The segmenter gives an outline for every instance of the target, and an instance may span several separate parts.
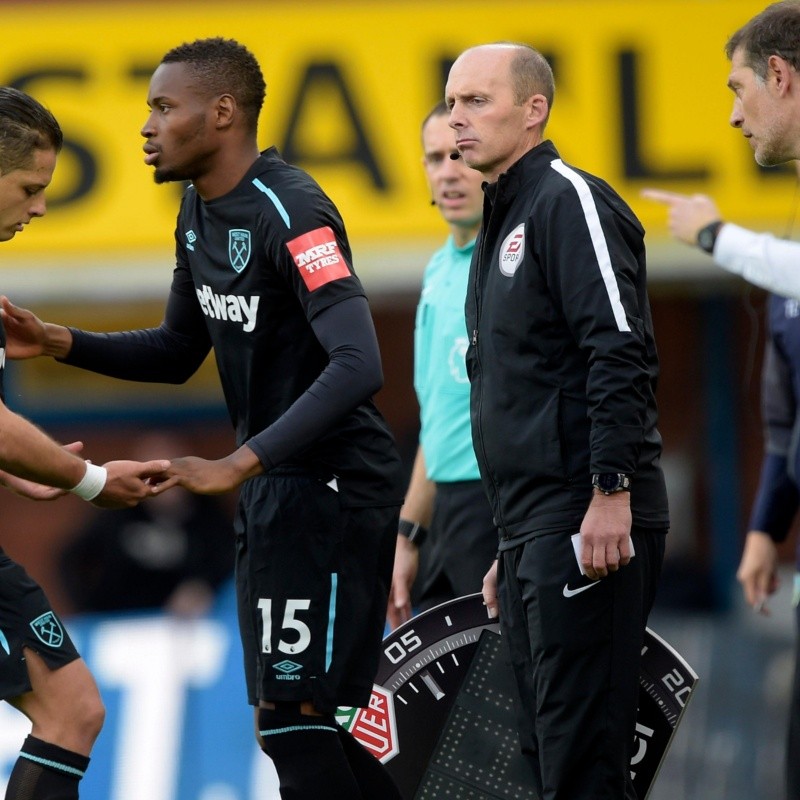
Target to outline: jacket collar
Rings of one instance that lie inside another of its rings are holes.
[[[496,182],[491,184],[487,183],[483,184],[484,193],[491,203],[509,201],[515,197],[524,186],[532,181],[538,181],[547,166],[555,159],[560,157],[554,145],[551,140],[544,140],[525,154],[505,172],[501,174]]]

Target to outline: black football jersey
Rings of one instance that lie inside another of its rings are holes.
[[[285,163],[274,148],[262,154],[233,191],[205,203],[190,186],[183,198],[176,231],[176,264],[171,294],[191,301],[195,313],[202,316],[212,342],[226,401],[240,445],[273,424],[312,383],[328,364],[328,356],[314,334],[310,322],[321,311],[345,299],[365,294],[352,268],[352,258],[343,222],[332,202],[307,172]],[[291,463],[324,475],[337,477],[343,498],[355,505],[396,502],[402,499],[400,463],[392,436],[371,400],[355,409],[331,431],[293,458]]]

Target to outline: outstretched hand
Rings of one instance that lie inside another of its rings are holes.
[[[700,230],[713,222],[721,220],[719,209],[711,198],[703,194],[685,195],[668,191],[653,189],[644,189],[641,194],[644,198],[668,205],[668,225],[671,232],[674,236],[685,243],[693,246],[697,244],[697,236]]]
[[[109,461],[103,465],[107,471],[106,483],[102,491],[92,502],[96,506],[104,508],[120,508],[133,507],[143,500],[160,493],[159,488],[167,470],[170,466],[170,460],[153,460],[146,462],[140,462],[127,460]]]
[[[229,458],[210,460],[198,457],[189,456],[172,459],[170,467],[165,473],[164,480],[154,487],[156,493],[161,493],[174,486],[180,486],[195,493],[210,495],[220,494],[230,491],[238,486],[241,480],[239,473]]]
[[[6,354],[9,359],[25,359],[43,355],[46,332],[44,323],[30,311],[16,306],[5,296],[0,296],[0,314],[6,333]]]

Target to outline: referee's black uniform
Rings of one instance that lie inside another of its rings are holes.
[[[668,514],[654,395],[658,366],[646,287],[643,229],[629,208],[605,182],[565,164],[547,140],[526,153],[486,189],[483,223],[472,261],[467,306],[473,437],[482,478],[500,534],[499,596],[504,639],[509,645],[522,698],[520,724],[524,750],[531,755],[543,800],[620,800],[633,790],[627,775],[634,735],[640,651],[664,551]],[[579,531],[592,497],[592,473],[621,473],[631,477],[632,536],[636,555],[627,566],[594,583],[581,576],[569,537]]]

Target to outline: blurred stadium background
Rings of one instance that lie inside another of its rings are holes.
[[[146,118],[147,79],[165,51],[180,42],[214,34],[239,39],[259,57],[269,88],[259,138],[311,172],[338,204],[348,226],[357,269],[370,295],[384,357],[386,383],[378,398],[409,464],[416,445],[417,409],[411,381],[413,316],[422,268],[445,234],[438,212],[430,206],[420,163],[419,122],[439,98],[450,62],[467,46],[493,40],[528,41],[552,58],[558,90],[549,132],[565,159],[605,177],[635,209],[648,231],[651,297],[662,368],[659,398],[673,519],[664,578],[652,626],[681,651],[702,679],[652,796],[655,800],[780,799],[784,733],[794,633],[787,590],[774,599],[769,622],[742,608],[734,576],[762,452],[758,400],[765,294],[719,271],[703,253],[669,241],[663,209],[639,198],[646,185],[714,195],[726,219],[791,237],[799,198],[793,169],[760,170],[742,136],[728,127],[726,37],[767,3],[750,0],[465,0],[341,0],[204,3],[183,2],[49,2],[1,0],[0,82],[27,90],[50,107],[62,123],[67,141],[50,195],[48,215],[1,249],[0,291],[46,318],[98,330],[158,325],[171,275],[173,228],[180,191],[174,186],[156,186],[142,162],[140,128]],[[272,780],[251,740],[249,712],[243,705],[237,637],[228,586],[210,617],[189,624],[160,617],[74,617],[56,565],[57,554],[93,511],[74,497],[39,506],[9,495],[3,498],[2,546],[41,582],[80,640],[110,709],[82,794],[91,800],[266,800]],[[122,384],[42,361],[8,366],[7,403],[66,441],[81,438],[94,462],[127,456],[142,430],[166,426],[190,435],[196,455],[215,457],[232,449],[232,436],[211,362],[185,387]],[[4,706],[0,710],[0,791],[4,784],[27,725]]]

